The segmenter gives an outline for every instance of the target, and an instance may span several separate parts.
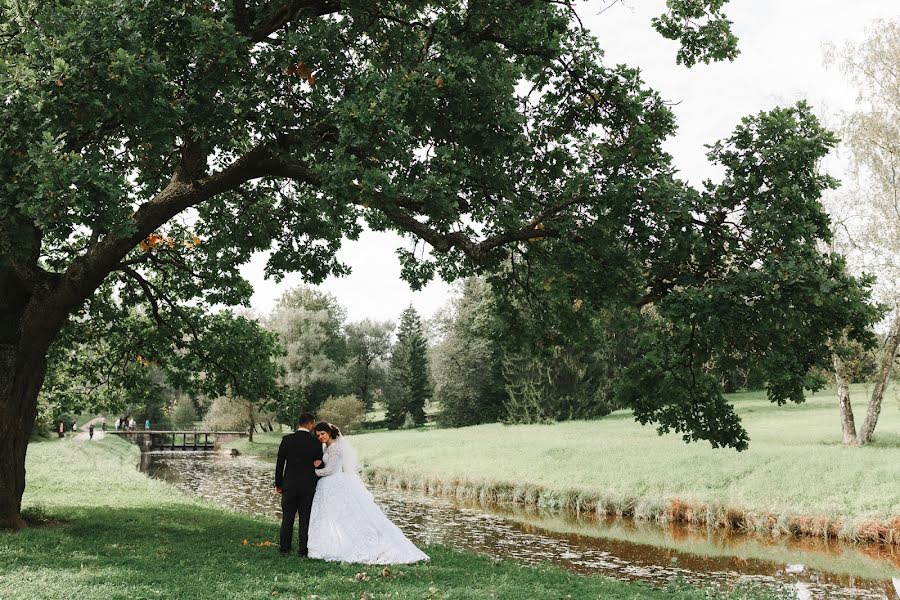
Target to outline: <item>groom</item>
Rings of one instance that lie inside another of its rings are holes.
[[[282,508],[283,516],[280,534],[280,551],[282,555],[289,555],[291,548],[295,516],[299,514],[299,554],[305,557],[308,553],[307,543],[310,515],[317,482],[317,478],[313,465],[314,461],[321,460],[323,456],[322,445],[312,433],[315,423],[315,416],[305,411],[298,416],[296,431],[283,437],[278,453],[275,475],[275,491],[282,495]]]

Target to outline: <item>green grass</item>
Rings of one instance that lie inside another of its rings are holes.
[[[432,558],[429,563],[392,569],[388,577],[382,577],[380,568],[322,562],[279,556],[275,545],[264,545],[277,535],[277,522],[231,512],[183,496],[167,484],[146,477],[135,470],[138,449],[110,435],[100,442],[59,441],[36,444],[29,449],[25,509],[32,519],[48,521],[46,525],[14,533],[0,533],[0,598],[33,599],[75,598],[94,599],[177,598],[181,599],[230,598],[356,599],[397,598],[401,599],[588,598],[667,600],[710,598],[706,591],[687,588],[664,590],[573,574],[554,567],[527,567],[435,546],[425,548]],[[369,573],[369,581],[356,581],[359,572]],[[737,593],[734,598],[763,597],[749,593]]]
[[[269,432],[265,433],[254,433],[254,441],[250,442],[247,438],[243,438],[225,443],[224,447],[238,450],[241,454],[245,454],[257,457],[261,459],[274,462],[277,458],[277,454],[280,443],[286,432]]]

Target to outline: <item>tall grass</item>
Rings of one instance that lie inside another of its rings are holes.
[[[889,392],[876,433],[876,443],[865,448],[842,446],[836,399],[831,391],[814,395],[804,405],[772,406],[760,392],[731,395],[751,438],[750,450],[711,449],[703,443],[685,444],[678,435],[657,436],[654,429],[636,424],[629,412],[619,411],[601,420],[513,426],[494,424],[457,429],[399,431],[356,435],[351,439],[366,463],[370,478],[382,483],[464,498],[629,517],[661,523],[679,522],[741,530],[900,544],[900,413],[895,391]],[[853,387],[853,399],[863,408],[869,391],[861,385]]]

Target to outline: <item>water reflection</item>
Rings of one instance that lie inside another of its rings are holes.
[[[872,558],[850,546],[845,547],[832,543],[827,552],[812,553],[792,547],[793,542],[775,545],[752,539],[742,543],[711,532],[699,532],[680,527],[678,534],[660,542],[660,531],[620,521],[598,522],[538,514],[534,512],[469,505],[453,499],[425,495],[421,492],[374,487],[373,494],[387,515],[415,542],[443,544],[528,564],[551,562],[581,573],[600,573],[617,579],[663,585],[680,580],[696,585],[729,588],[741,583],[754,583],[773,590],[789,590],[798,598],[847,598],[900,599],[900,591],[895,591],[890,575],[898,556],[891,555]],[[140,466],[152,476],[169,481],[187,493],[236,510],[270,518],[280,517],[280,502],[272,487],[273,466],[251,458],[181,452],[146,454]]]

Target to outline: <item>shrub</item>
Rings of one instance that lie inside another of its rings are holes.
[[[346,395],[344,396],[330,397],[322,404],[318,412],[319,419],[334,424],[345,433],[354,431],[360,427],[365,415],[365,406],[363,402],[354,395]]]
[[[193,428],[198,418],[197,412],[190,398],[186,396],[181,396],[176,402],[171,419],[174,426],[178,429],[188,429]]]

